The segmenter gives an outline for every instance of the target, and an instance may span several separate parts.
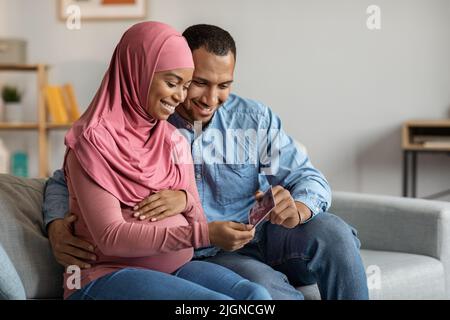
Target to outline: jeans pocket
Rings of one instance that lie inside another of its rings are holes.
[[[214,190],[216,200],[221,205],[227,205],[236,201],[253,197],[259,186],[257,166],[245,164],[215,164],[214,166],[216,186]]]

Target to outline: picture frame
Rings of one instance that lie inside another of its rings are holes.
[[[58,0],[58,11],[60,20],[65,21],[77,12],[79,12],[81,21],[110,20],[141,19],[145,19],[147,15],[147,0]],[[79,9],[74,11],[74,6]]]

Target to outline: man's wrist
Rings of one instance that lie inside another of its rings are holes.
[[[52,224],[53,226],[57,224],[54,222],[61,221],[64,219],[62,218],[56,218],[54,219],[49,222],[48,221],[47,227],[47,231],[49,234]]]

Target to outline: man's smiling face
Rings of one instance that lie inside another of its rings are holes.
[[[231,50],[227,54],[223,56],[208,52],[203,46],[193,51],[193,57],[195,68],[191,84],[188,90],[186,101],[180,104],[177,110],[182,116],[191,122],[200,121],[204,124],[207,124],[213,116],[215,111],[227,100],[231,90],[231,85],[233,81],[235,62],[235,58]]]

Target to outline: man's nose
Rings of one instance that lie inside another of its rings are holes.
[[[213,107],[217,105],[219,101],[218,95],[216,89],[210,89],[203,97],[202,102],[206,104],[210,107]]]

